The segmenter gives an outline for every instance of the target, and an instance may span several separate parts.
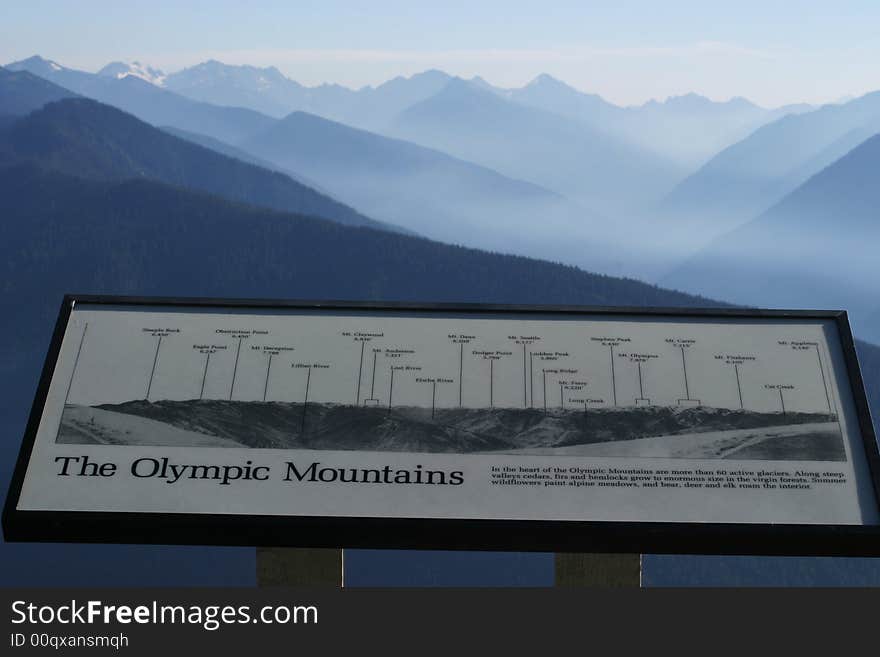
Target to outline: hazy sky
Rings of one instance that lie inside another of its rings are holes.
[[[111,60],[140,60],[170,72],[212,57],[233,64],[273,65],[305,85],[329,81],[356,87],[436,67],[467,78],[478,74],[497,86],[519,86],[545,71],[574,86],[626,105],[693,91],[718,99],[741,95],[768,106],[800,101],[828,102],[880,88],[880,2],[873,0],[818,2],[811,0],[740,0],[733,2],[674,0],[561,1],[519,2],[512,0],[421,2],[414,0],[343,2],[324,0],[313,2],[170,1],[87,0],[62,2],[43,0],[5,0],[0,28],[0,62],[5,63],[38,53],[68,66],[94,71]]]

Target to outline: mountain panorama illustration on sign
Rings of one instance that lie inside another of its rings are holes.
[[[340,316],[246,317],[166,315],[148,319],[133,313],[118,326],[100,317],[78,322],[65,349],[75,354],[57,437],[57,443],[433,453],[489,453],[548,456],[821,461],[847,460],[827,344],[815,326],[801,327],[803,335],[781,326],[590,321],[514,321],[460,318]]]

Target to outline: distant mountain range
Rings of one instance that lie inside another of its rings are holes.
[[[545,74],[520,89],[499,89],[478,78],[462,80],[436,70],[356,90],[329,83],[309,88],[283,75],[277,68],[229,65],[213,60],[169,74],[140,63],[112,62],[95,75],[72,70],[38,57],[11,64],[12,69],[27,69],[76,92],[113,104],[156,125],[167,125],[235,144],[257,131],[251,129],[259,117],[240,117],[238,130],[226,124],[226,117],[211,116],[211,125],[200,125],[182,116],[181,102],[172,102],[168,92],[180,100],[186,99],[229,109],[251,108],[265,118],[280,118],[294,111],[306,112],[349,125],[413,141],[559,192],[594,210],[607,214],[643,210],[667,194],[696,166],[755,129],[783,115],[805,111],[809,106],[789,106],[768,111],[740,98],[718,103],[694,94],[634,107],[618,107],[595,95],[582,93]],[[133,85],[140,99],[123,104],[120,94]],[[150,82],[154,94],[137,86]]]
[[[660,208],[658,221],[668,230],[700,237],[712,236],[750,220],[773,205],[808,179],[876,133],[880,133],[880,92],[875,92],[840,105],[828,105],[812,112],[787,116],[760,128],[746,138],[722,151],[684,181],[665,199]]]
[[[869,139],[810,179],[754,220],[720,237],[663,280],[664,285],[725,299],[740,304],[772,306],[847,308],[852,312],[857,335],[873,341],[880,341],[880,258],[877,253],[880,242],[880,134]]]
[[[275,67],[259,68],[248,66],[228,67],[215,60],[211,60],[163,77],[160,85],[191,99],[223,106],[247,107],[276,118],[282,118],[294,108],[309,103],[309,90],[284,76]]]
[[[378,86],[354,90],[333,84],[325,84],[315,87],[306,87],[286,77],[275,67],[232,66],[211,60],[167,76],[162,83],[166,88],[189,98],[219,105],[247,107],[279,119],[294,111],[306,112],[369,130],[381,130],[387,127],[393,118],[408,106],[425,99],[441,90],[452,77],[440,71],[427,71],[408,78],[398,77]]]
[[[624,271],[623,259],[600,237],[607,223],[579,205],[537,185],[506,178],[493,171],[430,150],[350,128],[298,112],[281,121],[246,110],[219,107],[187,99],[128,74],[96,75],[71,70],[50,61],[35,57],[13,65],[82,91],[86,95],[126,110],[148,122],[190,134],[189,141],[200,140],[204,146],[230,156],[235,149],[291,175],[372,216],[438,239],[491,249],[553,259],[615,273]],[[236,125],[232,130],[209,122],[219,117]],[[236,124],[236,112],[245,112],[243,124]]]
[[[664,155],[684,167],[695,167],[728,146],[744,138],[758,127],[788,114],[808,111],[813,108],[806,104],[785,106],[771,110],[760,107],[743,98],[736,98],[723,102],[717,102],[693,93],[660,101],[652,100],[640,106],[622,107],[609,103],[597,95],[583,93],[544,73],[522,88],[506,91],[503,95],[523,104],[540,108],[605,130],[658,155]]]
[[[28,163],[70,175],[98,180],[120,180],[144,178],[211,193],[232,200],[273,209],[321,217],[352,225],[362,225],[391,230],[396,228],[364,216],[352,209],[284,175],[228,157],[163,132],[115,108],[84,98],[74,98],[51,103],[0,131],[0,167]],[[0,90],[6,85],[0,79]]]
[[[217,152],[274,169],[379,219],[443,240],[564,261],[600,271],[658,279],[717,236],[754,218],[818,171],[873,134],[877,112],[876,94],[814,111],[805,105],[766,110],[740,98],[719,104],[694,94],[622,109],[543,74],[521,89],[499,89],[478,78],[463,81],[436,70],[353,91],[334,84],[306,88],[271,68],[230,66],[213,60],[170,75],[142,64],[112,63],[97,74],[78,72],[37,56],[11,65],[54,81],[75,93],[102,100]],[[280,120],[248,109],[210,104],[205,101],[256,106],[258,100],[272,103],[276,117],[288,106],[304,108]],[[692,168],[701,157],[757,127],[756,131],[717,155],[695,173]],[[415,143],[434,150],[433,161],[412,166]],[[354,145],[352,126],[373,131]],[[306,114],[335,118],[334,124],[307,118]],[[325,142],[306,132],[314,128]],[[396,161],[376,167],[384,157]],[[391,143],[383,134],[404,140]]]
[[[363,129],[402,138],[487,167],[513,178],[532,182],[574,199],[582,205],[600,212],[621,209],[620,199],[626,199],[625,209],[659,200],[688,172],[658,153],[640,147],[587,122],[577,122],[546,111],[514,102],[485,82],[459,80],[439,71],[429,71],[407,78],[396,78],[378,86],[352,90],[334,84],[309,88],[285,77],[277,69],[226,65],[214,60],[165,76],[156,71],[146,74],[141,64],[124,73],[115,64],[111,72],[122,80],[148,78],[159,80],[163,88],[197,101],[221,105],[253,108],[279,118],[291,112],[305,112]],[[461,121],[463,115],[470,120],[465,126]],[[224,140],[240,144],[242,140]]]
[[[539,109],[512,102],[471,82],[454,78],[438,93],[406,109],[397,116],[389,130],[390,134],[452,154],[463,159],[489,167],[511,177],[531,181],[560,193],[602,213],[610,215],[631,213],[658,201],[686,172],[667,158],[629,143],[599,128]]]
[[[547,74],[541,74],[522,88],[506,89],[492,86],[479,77],[471,78],[468,82],[501,98],[568,118],[624,139],[633,147],[647,149],[656,155],[669,157],[683,167],[697,166],[725,147],[747,136],[751,131],[786,114],[807,111],[812,108],[804,103],[767,110],[739,97],[720,103],[692,93],[662,101],[650,101],[640,106],[621,107],[592,94],[581,92]],[[303,111],[372,131],[387,132],[400,112],[441,92],[455,78],[441,71],[428,70],[408,78],[400,76],[374,87],[355,89],[329,84],[307,87],[287,77],[274,67],[235,66],[211,60],[168,75],[137,62],[130,64],[114,63],[102,69],[117,76],[131,75],[145,79],[190,98],[219,105],[247,107],[280,118],[294,111]]]
[[[118,77],[114,75],[99,75],[67,68],[36,56],[5,66],[11,71],[26,71],[52,82],[67,90],[119,108],[155,126],[165,125],[206,135],[222,141],[233,143],[267,127],[272,123],[273,119],[252,110],[238,107],[222,107],[194,101],[164,89],[133,75]]]

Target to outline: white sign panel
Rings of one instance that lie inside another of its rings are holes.
[[[652,314],[483,309],[330,307],[254,307],[71,302],[35,431],[23,462],[15,508],[6,513],[68,512],[385,519],[855,526],[877,525],[878,509],[864,426],[837,319],[832,315]]]

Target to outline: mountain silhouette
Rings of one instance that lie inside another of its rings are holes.
[[[562,196],[538,186],[506,177],[489,169],[410,143],[361,130],[297,111],[260,134],[239,144],[246,151],[307,176],[339,199],[368,213],[431,238],[487,249],[552,259],[606,272],[621,271],[619,254],[601,240],[604,220]]]
[[[291,111],[292,107],[298,106],[308,94],[307,88],[287,78],[276,67],[230,66],[215,60],[210,60],[166,76],[162,81],[163,87],[194,100],[225,106],[246,107],[276,118],[282,117]]]
[[[813,412],[775,413],[704,406],[688,409],[663,406],[639,407],[600,407],[587,410],[495,407],[485,408],[452,407],[435,409],[402,405],[391,408],[323,402],[302,403],[285,400],[270,401],[202,399],[148,401],[139,399],[120,403],[66,407],[56,442],[70,444],[112,444],[245,447],[252,448],[442,453],[500,453],[565,454],[572,447],[584,457],[592,449],[613,446],[629,456],[637,456],[647,438],[653,449],[677,458],[724,458],[730,456],[763,459],[846,461],[846,453],[840,430],[827,431],[837,416]],[[786,449],[772,448],[779,436],[751,449],[746,443],[756,442],[756,434],[766,437],[774,430],[791,432],[799,438]],[[678,438],[703,435],[703,441],[674,445]],[[150,420],[146,428],[133,418]],[[166,430],[177,429],[170,440]],[[719,439],[717,432],[728,434]]]
[[[408,77],[399,76],[375,87],[368,86],[355,90],[332,84],[325,84],[309,87],[301,84],[283,75],[277,68],[229,65],[215,60],[210,60],[169,75],[161,81],[165,87],[189,98],[217,105],[247,107],[279,119],[294,111],[303,111],[353,126],[374,130],[386,128],[394,116],[407,107],[436,93],[451,77],[434,69]]]
[[[880,341],[877,282],[880,277],[880,261],[876,252],[880,239],[880,135],[875,135],[810,179],[776,205],[752,221],[720,237],[662,281],[664,285],[715,296],[737,303],[768,306],[811,307],[841,307],[852,311],[856,333],[869,340]]]
[[[391,130],[395,136],[437,149],[496,170],[508,176],[532,182],[553,190],[604,214],[626,212],[656,201],[669,191],[686,173],[678,165],[657,154],[629,143],[605,131],[562,116],[514,102],[462,79],[453,79],[437,94],[404,110],[397,118]]]
[[[676,187],[660,206],[658,213],[665,229],[709,237],[716,236],[753,218],[776,203],[811,177],[880,130],[880,92],[875,92],[841,105],[828,105],[811,112],[786,116],[760,128],[745,139],[725,149]]]
[[[163,131],[181,139],[198,145],[226,156],[272,171],[277,171],[325,195],[330,195],[314,181],[301,174],[293,172],[275,163],[256,156],[238,147],[205,135],[168,126],[159,126]]]
[[[145,178],[211,193],[232,200],[273,209],[323,217],[348,224],[390,229],[388,225],[369,219],[350,208],[284,175],[228,157],[168,134],[117,109],[85,98],[57,101],[17,121],[0,134],[0,163],[8,165],[30,163],[70,175],[100,180],[117,180]]]
[[[0,66],[0,116],[12,117],[27,114],[53,101],[75,97],[75,94],[44,79],[25,71],[12,71]]]
[[[693,93],[669,98],[662,102],[651,100],[639,106],[620,107],[606,101],[598,95],[582,92],[544,73],[524,87],[508,91],[508,96],[517,102],[568,117],[613,134],[630,143],[670,158],[683,167],[697,167],[726,147],[748,136],[753,130],[786,114],[805,111],[808,106],[789,106],[772,110],[763,109],[743,98],[735,98],[725,102],[717,102]]]

